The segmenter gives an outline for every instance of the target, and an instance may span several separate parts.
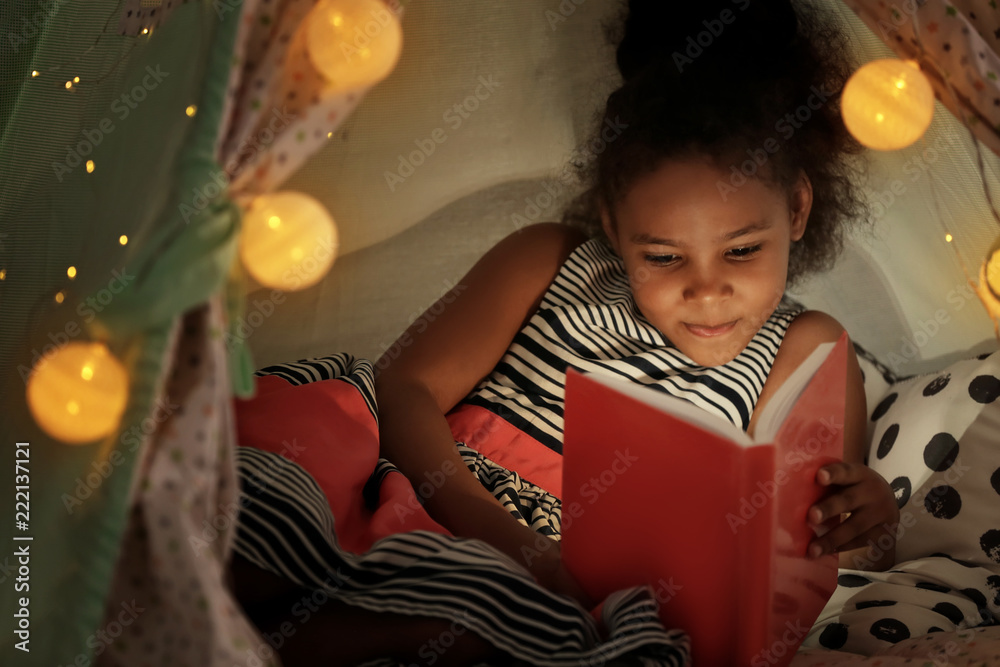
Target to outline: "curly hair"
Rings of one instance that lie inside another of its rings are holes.
[[[746,178],[756,178],[789,192],[803,171],[813,186],[813,205],[804,237],[790,249],[788,285],[810,273],[828,270],[842,249],[846,226],[869,221],[868,205],[858,190],[865,167],[862,146],[847,132],[840,115],[840,92],[853,69],[844,35],[814,7],[797,1],[797,12],[787,0],[717,0],[679,5],[655,0],[630,0],[616,57],[625,83],[609,96],[598,125],[607,140],[592,144],[603,148],[577,171],[588,187],[563,213],[563,222],[583,228],[590,236],[601,237],[600,210],[605,207],[614,221],[615,210],[634,184],[666,160],[708,156],[730,179],[718,184],[721,197],[741,186]],[[607,126],[617,127],[620,135],[607,139]]]

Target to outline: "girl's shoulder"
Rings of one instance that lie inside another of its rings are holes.
[[[443,412],[447,412],[474,388],[481,379],[489,374],[508,348],[512,340],[534,313],[565,261],[588,238],[576,229],[557,223],[545,223],[526,227],[507,236],[486,253],[461,280],[453,294],[433,306],[435,316],[418,318],[400,337],[395,357],[384,356],[379,362],[378,390],[383,393],[415,384],[426,388]]]
[[[789,357],[789,361],[794,361],[796,366],[800,363],[821,343],[837,341],[845,329],[835,318],[826,313],[814,310],[805,310],[798,314],[791,323],[788,328],[779,350],[779,358],[783,353]]]
[[[771,383],[773,379],[778,386],[821,344],[827,342],[836,342],[846,329],[833,317],[821,311],[805,310],[797,315],[789,325],[778,351],[767,382]],[[853,347],[849,352],[853,357]]]
[[[479,262],[508,290],[526,290],[535,294],[542,286],[542,293],[557,275],[568,258],[590,239],[579,229],[555,222],[530,225],[512,233],[496,244]]]
[[[819,344],[827,342],[836,342],[845,329],[835,318],[821,311],[805,310],[797,315],[789,325],[781,343],[774,361],[754,410],[750,425],[751,432],[757,416],[772,396]],[[858,366],[852,347],[848,345],[848,362],[849,368]]]
[[[553,249],[559,257],[566,254],[591,239],[578,229],[566,224],[555,222],[545,222],[527,226],[512,233],[499,242],[491,252],[496,251],[503,255],[512,255],[522,259],[525,255],[540,255],[551,256]]]

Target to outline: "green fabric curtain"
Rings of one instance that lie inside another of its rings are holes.
[[[147,35],[128,38],[117,33],[125,2],[17,1],[0,4],[0,295],[0,449],[2,453],[0,537],[0,617],[6,619],[0,638],[0,664],[67,665],[108,648],[98,632],[126,515],[142,435],[170,352],[171,334],[181,314],[223,288],[234,254],[239,212],[221,194],[186,222],[180,206],[190,206],[218,170],[213,151],[221,121],[239,12],[218,13],[213,0],[198,0],[176,8],[164,25]],[[59,345],[102,333],[131,374],[130,400],[119,432],[102,443],[72,447],[50,440],[34,423],[25,404],[25,377],[35,358]],[[29,442],[30,519],[27,531],[14,528],[15,445]],[[14,646],[23,639],[9,630],[23,598],[28,598],[29,654]],[[28,548],[26,579],[14,551]],[[193,118],[184,112],[190,104],[198,107]],[[76,279],[67,276],[69,266],[76,267]]]

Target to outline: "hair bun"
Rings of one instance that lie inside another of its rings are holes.
[[[725,65],[729,67],[758,67],[764,60],[779,59],[797,34],[797,18],[789,0],[708,0],[675,4],[661,0],[629,0],[623,38],[617,48],[616,59],[618,69],[627,82],[653,63],[667,61],[680,73],[687,70],[683,65]],[[675,56],[682,66],[676,68]]]

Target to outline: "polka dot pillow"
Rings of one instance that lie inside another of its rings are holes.
[[[955,363],[936,374],[913,377],[892,385],[870,415],[874,427],[867,463],[892,485],[900,510],[900,530],[896,548],[896,562],[943,554],[968,564],[982,566],[1000,575],[1000,400],[1000,351]]]
[[[867,414],[871,415],[880,401],[889,391],[892,385],[903,379],[883,364],[871,353],[855,342],[853,344],[862,374],[867,402]],[[867,432],[868,440],[870,443],[876,423],[869,421]]]

